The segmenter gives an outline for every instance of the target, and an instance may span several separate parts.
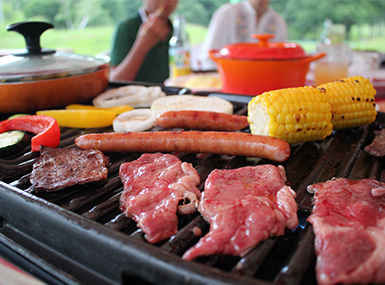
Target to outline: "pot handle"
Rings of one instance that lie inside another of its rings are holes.
[[[269,46],[269,42],[268,41],[273,38],[274,38],[274,35],[272,34],[252,34],[252,38],[257,39],[258,39],[261,46],[263,47],[267,47]]]
[[[309,56],[308,56],[300,60],[303,63],[309,62],[320,59],[321,58],[325,56],[327,54],[325,53],[318,53],[320,54]]]
[[[216,55],[220,52],[216,49],[212,49],[214,50],[210,50],[209,53],[210,58],[216,62],[218,61],[218,55]]]
[[[13,53],[13,55],[18,56],[26,56],[39,55],[50,54],[55,53],[55,50],[49,49],[42,49],[40,45],[40,37],[43,32],[49,29],[54,27],[52,24],[44,22],[21,22],[15,23],[10,25],[6,27],[7,31],[14,31],[20,33],[24,37],[26,44],[26,49],[25,51]]]

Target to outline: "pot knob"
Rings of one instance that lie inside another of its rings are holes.
[[[269,45],[268,41],[270,40],[268,39],[274,38],[274,35],[270,34],[252,34],[252,38],[260,39],[259,40],[260,46],[263,46],[264,47]]]
[[[55,53],[55,50],[51,49],[45,49],[41,48],[40,43],[40,37],[43,32],[49,29],[54,27],[52,24],[44,22],[21,22],[15,23],[10,25],[6,27],[7,31],[14,31],[19,33],[24,36],[26,44],[26,50],[20,52],[16,52],[12,55],[19,56],[29,56],[49,54]]]

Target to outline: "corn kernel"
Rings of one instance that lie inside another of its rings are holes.
[[[248,106],[249,118],[251,133],[256,134],[264,134],[263,129],[268,129],[268,135],[283,139],[290,143],[303,142],[322,139],[329,135],[332,130],[332,126],[330,122],[331,113],[329,104],[325,95],[318,89],[314,87],[301,87],[297,88],[291,88],[276,90],[264,93],[252,99]],[[265,122],[267,125],[263,127],[260,126],[260,121],[257,120],[258,116],[262,117],[269,116],[270,120]],[[315,121],[316,120],[323,120],[323,118],[328,118],[327,122]],[[266,114],[258,114],[258,112],[265,112],[262,110],[266,110]],[[321,114],[323,112],[326,114]]]
[[[362,125],[368,124],[374,121],[377,113],[373,104],[376,93],[376,91],[368,79],[361,76],[353,76],[318,86],[318,88],[325,92],[329,102],[330,103],[333,116],[332,119],[333,129],[341,129],[361,126]]]

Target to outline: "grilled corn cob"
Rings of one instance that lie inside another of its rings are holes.
[[[360,76],[353,76],[318,86],[319,89],[326,94],[331,107],[333,129],[341,129],[355,127],[371,123],[375,120],[377,113],[375,109],[375,99],[376,91],[368,79]]]
[[[250,125],[251,133],[255,134],[271,136],[283,139],[289,143],[306,142],[325,138],[332,133],[331,114],[331,109],[326,97],[320,90],[313,86],[308,86],[304,87],[283,89],[266,92],[253,98],[248,105],[248,118]]]

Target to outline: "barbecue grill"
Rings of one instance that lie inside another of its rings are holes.
[[[111,163],[107,180],[69,188],[51,193],[36,192],[31,187],[29,180],[33,164],[38,160],[40,154],[31,152],[29,146],[17,155],[0,161],[0,254],[28,272],[51,284],[262,284],[316,284],[315,269],[314,234],[311,226],[306,220],[312,209],[312,196],[306,190],[307,185],[337,177],[344,177],[352,179],[373,178],[385,182],[384,159],[371,157],[362,149],[373,140],[372,131],[385,126],[385,113],[378,113],[377,120],[370,125],[352,129],[337,131],[322,141],[292,145],[292,154],[288,161],[279,164],[285,166],[288,183],[297,193],[299,224],[297,228],[291,231],[287,230],[283,236],[270,238],[260,243],[244,257],[215,255],[206,257],[200,257],[194,261],[186,261],[180,258],[184,252],[198,241],[199,237],[194,235],[194,228],[200,228],[203,235],[208,232],[209,225],[198,213],[179,217],[178,232],[173,237],[158,244],[150,244],[146,242],[141,231],[132,220],[124,216],[119,209],[119,198],[123,188],[118,173],[120,164],[137,159],[141,153],[109,154]],[[183,161],[191,163],[197,170],[201,178],[201,191],[208,174],[215,169],[228,169],[268,163],[279,165],[266,159],[223,155],[174,153]],[[81,134],[110,131],[110,128],[96,129],[78,129],[62,128],[60,148],[75,147],[74,139]],[[214,96],[220,96],[233,102],[236,114],[246,115],[249,97],[218,93]],[[185,93],[189,90],[162,87],[167,94]],[[117,87],[121,83],[111,83],[109,87]]]

